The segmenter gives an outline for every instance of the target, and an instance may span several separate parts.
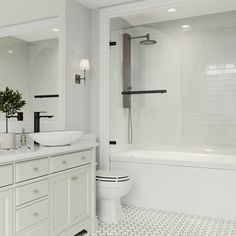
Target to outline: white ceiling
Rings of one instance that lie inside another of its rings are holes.
[[[236,10],[236,0],[198,0],[198,1],[191,3],[186,3],[182,5],[180,5],[174,6],[176,5],[171,6],[177,9],[176,13],[171,13],[167,12],[167,11],[170,6],[161,8],[154,9],[150,11],[143,12],[139,14],[135,14],[122,17],[124,19],[130,24],[134,26],[152,23],[156,22],[160,22],[185,18],[198,16],[203,15],[207,15],[211,14],[231,11]]]
[[[45,40],[56,38],[60,37],[59,36],[59,32],[56,32],[52,31],[52,28],[46,28],[44,29],[43,29],[26,33],[22,34],[14,35],[14,37],[25,41],[27,42],[31,42]]]
[[[85,6],[91,9],[101,8],[115,5],[123,4],[132,2],[145,1],[143,0],[77,0]]]
[[[140,14],[131,15],[123,17],[129,23],[134,26],[136,25],[152,23],[184,18],[217,13],[231,11],[236,10],[236,0],[198,0],[193,3],[185,4],[177,6],[173,5],[172,7],[176,7],[178,12],[171,14],[167,12],[167,7],[163,8],[153,9],[152,11],[144,12]],[[106,7],[133,2],[144,1],[146,0],[77,0],[82,4],[91,9],[101,8]]]

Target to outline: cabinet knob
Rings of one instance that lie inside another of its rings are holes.
[[[34,188],[34,193],[37,194],[39,193],[39,190],[35,189]]]
[[[84,156],[82,156],[82,160],[85,160],[87,158]]]
[[[33,168],[34,172],[38,172],[39,171],[38,167],[35,167]]]
[[[65,160],[61,162],[65,165],[67,164],[67,161],[66,162]]]
[[[34,217],[38,217],[40,215],[36,212],[34,212]]]

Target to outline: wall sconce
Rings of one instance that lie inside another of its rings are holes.
[[[76,84],[80,84],[82,79],[83,80],[85,81],[86,79],[86,71],[89,71],[90,69],[90,64],[88,59],[82,59],[80,63],[80,69],[84,71],[84,75],[82,78],[81,75],[77,74],[75,74],[75,82]]]

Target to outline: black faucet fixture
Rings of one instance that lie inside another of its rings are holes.
[[[34,132],[37,133],[35,132],[40,132],[40,118],[52,118],[55,116],[49,115],[41,115],[41,113],[47,113],[45,112],[34,112]]]

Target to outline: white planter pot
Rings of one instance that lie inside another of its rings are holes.
[[[14,149],[15,147],[15,135],[16,137],[15,133],[0,133],[0,149]]]

